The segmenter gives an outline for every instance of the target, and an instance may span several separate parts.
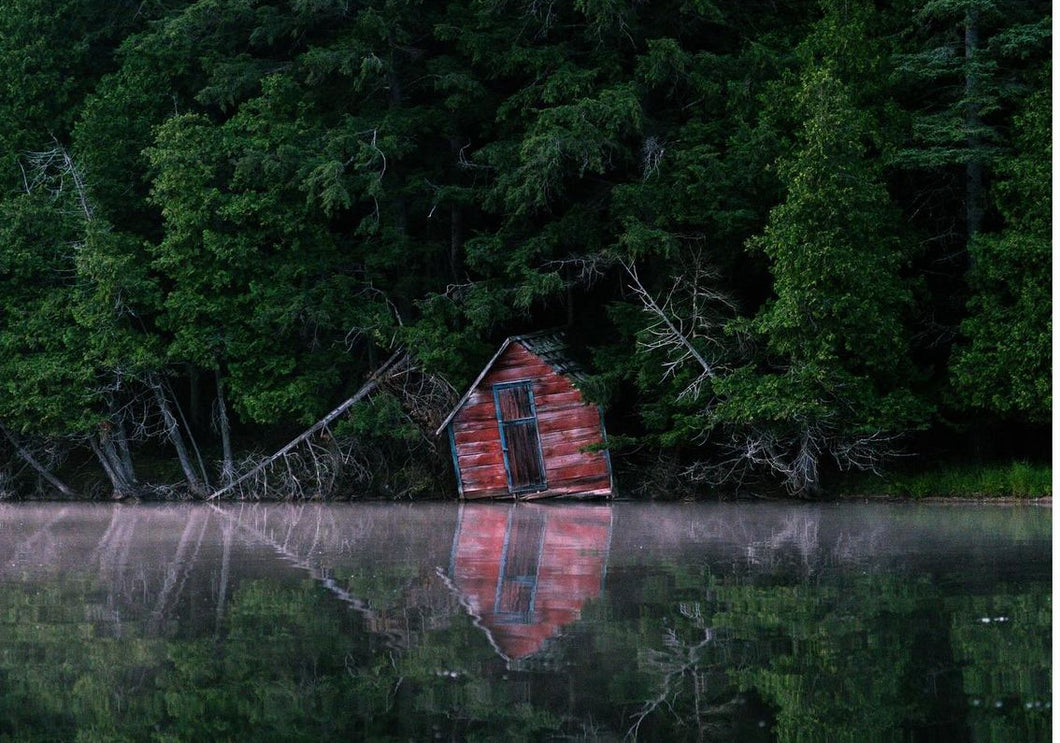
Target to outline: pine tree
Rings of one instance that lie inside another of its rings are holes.
[[[969,276],[972,295],[968,305],[969,315],[961,325],[962,341],[955,349],[950,369],[961,409],[1036,423],[1048,423],[1051,410],[1051,195],[1051,116],[1049,91],[1044,87],[1029,98],[1016,124],[1015,150],[997,164],[999,179],[991,191],[1005,222],[1001,231],[981,234],[969,246],[975,262]]]
[[[849,85],[838,78],[843,68],[814,56],[801,74],[794,109],[801,120],[794,152],[779,164],[779,174],[787,192],[784,201],[772,210],[764,233],[749,243],[769,257],[774,295],[747,327],[761,344],[762,358],[715,382],[720,402],[712,417],[733,435],[733,445],[745,459],[774,469],[794,492],[810,496],[821,490],[821,464],[829,460],[841,467],[873,467],[888,448],[887,441],[921,420],[922,412],[909,388],[912,374],[903,319],[912,299],[900,273],[907,256],[897,213],[882,182],[878,163],[869,152],[871,118],[854,104]],[[843,11],[842,4],[834,4],[833,13]]]

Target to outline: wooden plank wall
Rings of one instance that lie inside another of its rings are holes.
[[[580,447],[601,443],[603,439],[603,427],[599,408],[585,403],[580,393],[565,376],[557,373],[546,363],[517,343],[512,343],[475,390],[463,408],[452,421],[456,451],[464,497],[468,499],[509,497],[492,390],[494,383],[532,379],[540,437],[548,487],[545,491],[519,495],[522,500],[554,496],[597,497],[611,495],[611,480],[608,460],[603,452],[580,452]]]

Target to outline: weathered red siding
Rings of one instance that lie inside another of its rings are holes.
[[[517,342],[513,342],[499,357],[450,423],[463,498],[469,499],[505,497],[509,496],[493,394],[493,385],[500,382],[531,380],[547,486],[543,491],[519,494],[520,499],[532,499],[559,495],[585,497],[607,496],[611,494],[611,474],[607,456],[601,451],[582,451],[583,447],[603,443],[603,424],[598,407],[586,404],[581,394],[568,379]]]
[[[450,575],[453,585],[501,654],[511,660],[525,658],[539,651],[547,640],[562,633],[564,627],[578,620],[585,602],[599,596],[602,591],[611,535],[611,509],[579,504],[558,510],[538,505],[511,507],[478,503],[462,506],[452,552]],[[512,538],[519,523],[538,521],[540,530],[539,548],[532,566],[533,610],[517,620],[499,615],[497,603],[505,560],[520,558],[518,552],[528,546]]]

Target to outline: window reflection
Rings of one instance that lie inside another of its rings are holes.
[[[603,587],[611,535],[612,516],[610,506],[565,505],[561,506],[521,504],[506,507],[493,504],[464,504],[460,510],[449,573],[452,583],[499,653],[508,660],[524,659],[540,651],[546,642],[578,618],[585,602],[600,595]]]

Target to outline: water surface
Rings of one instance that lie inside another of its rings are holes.
[[[0,505],[0,741],[20,741],[639,740],[694,741],[1044,741],[1050,740],[1050,509],[1030,506],[706,504],[618,505]]]

